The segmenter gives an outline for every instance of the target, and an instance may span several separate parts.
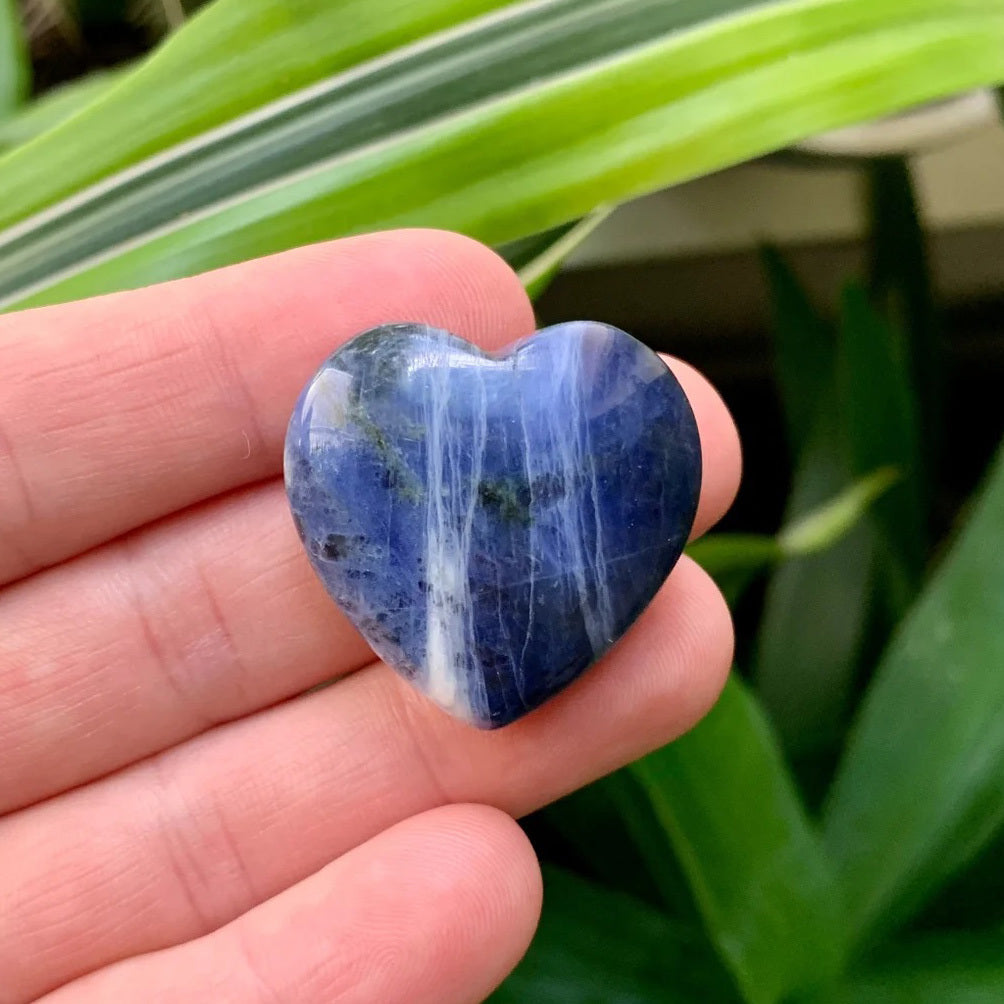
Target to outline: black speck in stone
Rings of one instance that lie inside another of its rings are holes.
[[[319,555],[327,560],[337,561],[347,556],[354,548],[366,539],[362,536],[353,536],[337,533],[331,533],[326,536],[319,549]]]

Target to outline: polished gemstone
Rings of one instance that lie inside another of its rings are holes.
[[[312,564],[328,591],[380,656],[442,708],[481,727],[503,726],[536,707],[575,678],[615,642],[648,604],[683,550],[694,517],[701,478],[700,442],[691,409],[679,384],[658,356],[626,333],[602,323],[576,322],[553,326],[494,354],[443,331],[416,324],[389,325],[360,334],[325,362],[296,402],[286,440],[286,484],[294,518]]]

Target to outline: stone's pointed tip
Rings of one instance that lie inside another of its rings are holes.
[[[576,321],[548,329],[491,355],[447,332],[416,324],[396,324],[365,332],[333,354],[304,389],[290,422],[285,452],[287,493],[310,560],[328,591],[380,655],[445,710],[484,729],[505,725],[538,706],[574,679],[623,634],[651,599],[677,560],[693,522],[700,485],[700,445],[694,418],[681,388],[660,358],[624,331],[597,322]]]

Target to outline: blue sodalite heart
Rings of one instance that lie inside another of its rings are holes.
[[[643,610],[677,561],[693,523],[701,477],[700,445],[694,418],[682,389],[658,356],[621,330],[591,321],[551,326],[499,353],[488,354],[452,334],[415,323],[390,325],[360,334],[328,359],[301,394],[288,429],[285,459],[286,486],[298,530],[322,583],[379,655],[441,707],[481,727],[506,725],[555,694],[607,650]]]

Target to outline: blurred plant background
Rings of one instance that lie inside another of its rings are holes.
[[[926,236],[915,174],[927,149],[971,128],[991,138],[991,183],[1004,203],[1004,144],[990,89],[1004,81],[1004,0],[214,0],[0,0],[0,304],[7,310],[144,284],[343,234],[396,225],[448,226],[498,246],[522,273],[544,323],[584,316],[610,321],[699,365],[720,384],[740,423],[748,459],[744,489],[725,526],[690,549],[722,585],[738,621],[737,667],[717,707],[691,734],[524,821],[546,868],[545,910],[536,942],[496,999],[517,1002],[998,1002],[1004,999],[1004,455],[996,450],[1004,427],[1004,245],[1000,221]],[[971,96],[856,132],[827,132],[966,92]],[[826,223],[827,185],[845,196]],[[770,154],[761,164],[692,180]],[[949,176],[950,191],[971,185],[962,172]]]

